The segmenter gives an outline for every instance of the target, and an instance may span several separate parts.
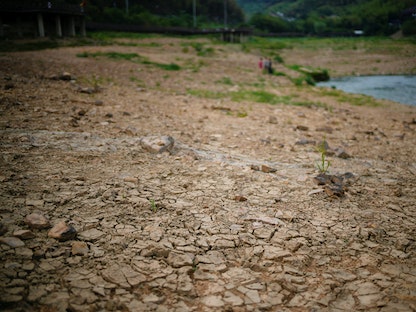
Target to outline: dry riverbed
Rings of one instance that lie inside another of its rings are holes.
[[[0,309],[7,311],[416,311],[416,161],[416,107],[307,86],[297,87],[289,78],[298,74],[278,63],[274,68],[286,75],[270,76],[257,72],[258,51],[242,52],[239,45],[212,45],[209,55],[201,56],[189,45],[190,39],[166,38],[124,40],[122,45],[76,47],[32,52],[1,53],[0,58],[0,235]],[[358,48],[338,52],[324,47],[318,51],[296,48],[281,51],[285,63],[327,68],[334,74],[414,73],[415,45],[400,49],[400,54],[373,52]],[[245,97],[255,91],[266,91],[281,99],[281,104],[260,103]],[[325,139],[328,154],[322,165],[329,166],[327,175],[318,177],[321,155],[316,148]],[[111,54],[136,53],[151,62],[109,58]],[[181,70],[171,71],[159,64],[179,64]],[[204,47],[211,47],[210,41],[200,40]]]

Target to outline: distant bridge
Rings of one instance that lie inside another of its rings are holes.
[[[87,22],[86,29],[93,31],[119,31],[123,32],[146,33],[168,34],[179,35],[204,35],[217,34],[221,36],[221,40],[233,43],[242,43],[252,34],[252,30],[248,28],[233,28],[229,29],[219,28],[215,29],[211,28],[204,29],[180,27],[172,27],[150,26],[145,26],[125,24],[101,23],[91,22]]]
[[[64,3],[60,1],[32,0],[0,0],[0,37],[28,37],[26,36],[43,37],[48,36],[52,37],[75,36],[77,32],[82,36],[86,35],[85,15],[82,8],[78,5],[72,5]]]
[[[85,37],[87,27],[89,30],[124,31],[130,32],[161,33],[183,35],[220,34],[222,40],[230,42],[244,42],[251,33],[251,29],[199,29],[176,27],[150,27],[134,25],[120,25],[118,24],[85,22],[85,15],[81,6],[77,5],[66,4],[60,0],[51,1],[43,0],[0,0],[0,37],[9,37],[13,38],[26,37],[54,37],[75,36],[77,32],[81,35]]]

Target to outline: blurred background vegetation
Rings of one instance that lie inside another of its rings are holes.
[[[249,27],[258,33],[282,33],[302,35],[333,36],[341,36],[357,34],[363,34],[367,36],[382,35],[390,35],[400,30],[405,35],[416,35],[416,0],[410,0],[173,0],[86,0],[84,10],[89,21],[103,23],[124,24],[142,26],[179,27],[198,28]],[[79,5],[82,0],[54,0],[53,2],[62,2]]]

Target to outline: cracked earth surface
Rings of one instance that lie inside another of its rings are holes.
[[[416,217],[415,108],[381,100],[378,107],[354,106],[327,95],[315,87],[295,87],[285,76],[265,76],[256,71],[258,55],[242,52],[233,45],[220,46],[211,57],[199,57],[192,51],[185,52],[182,45],[187,39],[152,38],[137,40],[148,45],[63,48],[36,52],[4,53],[0,55],[0,153],[0,231],[0,308],[7,311],[416,311]],[[188,89],[233,92],[252,87],[254,82],[263,83],[265,89],[280,96],[290,96],[321,105],[305,107],[189,96]],[[331,174],[353,174],[345,185],[343,196],[332,196],[313,180],[318,173],[315,164],[321,158],[315,147],[324,138],[332,149],[344,149],[348,157],[329,156]],[[391,73],[407,73],[412,57],[387,55],[371,58],[368,52],[353,51],[362,73],[372,73],[381,59]],[[102,58],[80,58],[75,55],[85,52],[139,53],[158,63],[179,63],[183,69],[173,73],[150,65]],[[334,66],[339,76],[352,66],[335,66],[344,59],[351,61],[351,54],[338,53],[335,59],[325,49],[325,64],[311,56],[317,51],[282,51],[285,59],[312,66]],[[47,236],[49,229],[33,229],[24,220],[33,213],[45,216],[52,226],[62,221],[76,229],[77,237],[62,241]],[[143,146],[143,138],[170,136],[175,143],[169,151],[154,154]],[[70,73],[72,81],[51,78],[64,72]],[[217,83],[225,77],[234,84]],[[200,64],[197,71],[189,64]],[[288,71],[278,64],[277,70]]]

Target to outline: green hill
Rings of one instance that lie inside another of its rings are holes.
[[[416,0],[302,0],[237,0],[252,25],[266,32],[285,32],[289,31],[310,34],[344,34],[353,32],[355,30],[363,30],[365,35],[385,35],[390,34],[398,30],[403,22],[410,24],[415,24],[415,18],[412,23],[410,16],[403,16],[402,12],[407,8],[416,6]]]

